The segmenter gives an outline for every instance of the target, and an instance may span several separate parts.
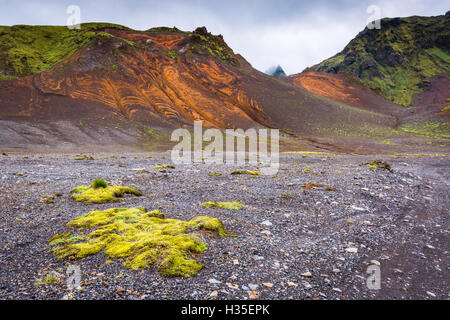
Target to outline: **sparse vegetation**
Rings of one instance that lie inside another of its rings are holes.
[[[163,165],[159,165],[152,167],[155,169],[175,169],[175,166],[170,164],[165,164]]]
[[[381,160],[377,160],[373,161],[364,163],[364,165],[368,165],[370,168],[375,169],[380,169],[388,171],[392,173],[394,173],[394,171],[391,167],[391,166],[388,162]]]
[[[211,208],[220,208],[230,210],[240,210],[244,207],[243,204],[242,204],[238,202],[206,202],[201,204],[202,207]]]
[[[243,170],[236,170],[232,172],[231,175],[239,175],[243,174],[250,175],[261,175],[261,172],[257,171]]]

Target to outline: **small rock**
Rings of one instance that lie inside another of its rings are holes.
[[[239,286],[234,284],[228,283],[225,284],[231,289],[238,289],[239,287]]]
[[[350,248],[346,248],[345,251],[349,253],[357,253],[358,251],[358,249],[354,247],[348,247]]]
[[[312,276],[311,272],[304,272],[306,273],[302,273],[301,276],[304,277],[312,277]]]
[[[260,260],[264,260],[265,258],[261,256],[257,255],[253,255],[255,256],[251,257],[255,260],[259,261]]]
[[[214,284],[221,284],[222,282],[213,278],[210,278],[208,281],[209,283]]]
[[[262,283],[263,285],[269,288],[272,288],[273,286],[273,284],[271,283],[265,282],[267,283]]]
[[[218,291],[212,291],[209,296],[213,298],[218,296]]]
[[[311,289],[312,287],[310,283],[306,281],[303,281],[302,284],[305,288],[306,289]]]
[[[269,227],[274,225],[268,220],[265,221],[260,224],[267,226],[269,226]]]
[[[247,291],[247,293],[249,297],[249,299],[250,299],[254,300],[259,298],[259,293],[256,291]]]
[[[258,285],[256,284],[248,284],[248,287],[252,290],[250,291],[255,291],[258,287]]]

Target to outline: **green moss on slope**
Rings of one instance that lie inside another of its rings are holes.
[[[365,85],[394,102],[409,107],[413,102],[414,95],[423,91],[428,87],[430,78],[450,72],[450,57],[449,53],[450,33],[450,12],[445,15],[434,17],[417,17],[386,19],[381,20],[381,29],[364,30],[345,47],[343,51],[311,68],[317,71],[336,73],[342,71],[346,72],[360,79]]]
[[[107,37],[115,37],[110,34],[103,32],[93,32],[105,28],[128,29],[125,27],[113,24],[101,23],[89,23],[82,24],[80,29],[75,29],[71,30],[64,26],[36,26],[18,25],[10,27],[6,26],[0,26],[0,80],[30,75],[44,71],[50,68],[69,57],[78,50],[87,46],[100,39]]]

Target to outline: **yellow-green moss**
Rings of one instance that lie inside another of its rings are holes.
[[[70,192],[75,193],[70,198],[80,202],[85,202],[93,204],[95,203],[118,202],[118,197],[121,197],[125,194],[133,194],[137,196],[142,196],[141,192],[134,189],[128,187],[116,186],[111,186],[104,188],[93,188],[93,187],[86,189],[86,186],[80,186],[75,188]]]
[[[243,204],[242,204],[238,202],[206,202],[201,204],[202,207],[213,208],[221,208],[229,210],[240,210],[243,208]]]
[[[35,281],[35,285],[39,286],[41,285],[45,285],[59,283],[62,279],[62,275],[54,271],[50,271],[45,277],[40,278]]]
[[[236,170],[231,173],[233,175],[243,174],[252,175],[259,175],[262,173],[258,171],[242,170]]]
[[[170,164],[166,164],[164,165],[159,165],[152,167],[155,169],[175,169],[175,166]]]
[[[59,235],[50,239],[50,243],[56,246],[51,250],[59,258],[83,258],[87,256],[96,254],[102,251],[111,259],[121,259],[124,266],[135,270],[155,265],[162,276],[178,276],[191,277],[203,268],[203,265],[192,258],[192,254],[202,253],[207,249],[206,244],[202,242],[194,232],[202,229],[214,232],[221,236],[232,236],[225,230],[221,220],[204,216],[196,217],[189,221],[184,221],[173,219],[165,219],[164,215],[158,210],[149,212],[144,208],[114,208],[102,211],[94,211],[70,221],[67,226],[71,228],[76,228],[80,230],[77,243],[61,240],[70,238],[72,234]],[[81,233],[88,229],[95,229],[89,233]]]

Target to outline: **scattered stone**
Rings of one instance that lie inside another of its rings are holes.
[[[214,284],[221,284],[222,282],[213,278],[210,278],[208,281],[209,283]]]
[[[265,221],[264,220],[261,224],[269,227],[274,225],[268,220]]]
[[[312,277],[312,276],[311,272],[304,272],[306,273],[302,273],[301,276],[304,277]]]

